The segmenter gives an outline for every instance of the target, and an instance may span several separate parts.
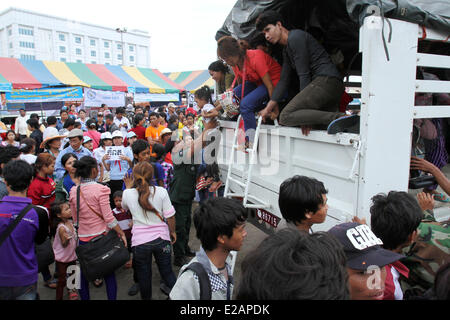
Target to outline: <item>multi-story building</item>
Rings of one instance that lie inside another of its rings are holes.
[[[150,37],[147,31],[133,30],[124,31],[122,28],[114,29],[33,12],[26,10],[14,8],[9,8],[0,14],[0,57],[7,57],[31,60],[43,60],[99,64],[132,66],[150,68]]]

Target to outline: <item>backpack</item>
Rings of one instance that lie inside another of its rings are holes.
[[[183,272],[183,273],[188,270],[190,270],[194,272],[198,277],[200,288],[200,300],[211,300],[212,298],[212,293],[211,286],[208,274],[207,273],[201,263],[197,262],[192,262],[194,263],[189,264]]]

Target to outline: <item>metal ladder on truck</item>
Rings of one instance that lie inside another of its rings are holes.
[[[242,180],[232,177],[234,160],[236,152],[239,150],[238,138],[242,116],[240,114],[236,125],[230,158],[228,165],[227,177],[225,186],[224,197],[227,198],[243,198],[243,204],[245,208],[260,209],[268,209],[272,206],[263,200],[249,194],[249,190],[253,171],[253,165],[256,157],[260,131],[262,122],[262,117],[258,117],[257,125],[253,147],[245,150],[248,155],[249,161],[245,163],[245,168],[242,173]],[[230,181],[240,186],[244,189],[244,193],[235,193],[231,192]]]

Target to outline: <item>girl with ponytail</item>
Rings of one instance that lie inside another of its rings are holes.
[[[140,162],[134,167],[132,175],[127,174],[124,179],[126,189],[123,193],[122,200],[122,208],[131,212],[133,218],[132,237],[132,250],[134,258],[134,264],[142,299],[149,300],[152,298],[152,256],[154,256],[162,277],[166,285],[171,289],[174,285],[176,281],[176,277],[172,269],[171,256],[172,249],[170,245],[176,242],[175,221],[175,210],[171,203],[167,190],[161,187],[156,187],[152,185],[153,172],[153,166],[147,162]]]
[[[203,86],[203,87],[197,90],[194,95],[194,99],[199,109],[199,114],[202,114],[203,112],[207,113],[214,109],[215,108],[213,104],[212,98],[212,94],[211,89],[207,86]],[[204,128],[203,121],[208,122],[210,121],[210,118],[205,119],[204,120],[202,116],[199,116],[196,124],[202,131]]]

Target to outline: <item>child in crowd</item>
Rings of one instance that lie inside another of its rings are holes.
[[[207,86],[203,86],[203,87],[196,91],[195,94],[194,98],[197,105],[199,109],[198,115],[199,113],[199,115],[197,123],[196,123],[198,127],[203,130],[203,125],[202,121],[205,121],[207,123],[212,119],[210,118],[204,118],[202,114],[206,114],[216,108],[214,107],[212,100],[212,93],[209,87]]]
[[[111,189],[111,193],[110,197],[111,207],[114,207],[113,195],[115,192],[123,189],[123,179],[128,170],[133,167],[133,153],[123,147],[123,138],[121,131],[116,131],[112,134],[113,144],[116,147],[122,147],[123,149],[123,153],[120,157],[119,156],[120,160],[109,160],[112,158],[106,153],[103,158],[103,164],[105,169],[110,172],[110,177],[109,188]]]
[[[29,164],[32,165],[36,162],[37,156],[33,154],[35,153],[36,141],[30,138],[26,138],[22,140],[20,147],[21,154],[20,159],[25,161]]]
[[[56,184],[51,177],[53,175],[55,164],[55,158],[51,155],[47,153],[41,153],[37,158],[35,165],[35,170],[36,174],[28,189],[28,197],[32,199],[33,205],[39,205],[44,207],[50,210],[50,206],[55,200],[55,194]]]
[[[94,150],[93,142],[92,138],[88,136],[84,136],[82,145],[92,153]]]
[[[158,166],[157,171],[159,168],[158,164],[159,165],[163,168],[164,174],[163,185],[166,190],[169,190],[170,184],[173,178],[173,165],[165,161],[165,148],[163,145],[159,144],[155,144],[153,147],[153,152],[155,152],[157,156],[156,155],[155,161],[155,165]]]
[[[51,218],[56,229],[56,234],[53,243],[53,249],[55,257],[55,261],[58,272],[58,281],[56,291],[56,300],[63,300],[63,292],[66,285],[67,268],[72,265],[76,265],[76,261],[77,259],[75,251],[76,247],[76,239],[75,230],[71,218],[71,210],[68,202],[64,201],[57,201],[52,204],[50,210]],[[69,300],[78,300],[78,294],[75,288],[74,290],[69,290]]]
[[[6,140],[4,141],[2,141],[1,146],[3,146],[5,147],[9,145],[16,147],[20,147],[20,143],[16,141],[16,135],[14,131],[15,130],[8,130],[6,134]]]
[[[371,217],[371,228],[375,235],[383,241],[383,248],[399,254],[401,254],[403,249],[415,241],[418,234],[418,229],[423,217],[423,213],[418,203],[414,197],[405,192],[397,192],[393,191],[386,195],[378,195],[372,198],[373,204],[370,209]],[[384,300],[403,300],[403,293],[400,284],[401,277],[409,278],[409,269],[399,261],[395,262],[386,266],[387,275],[385,285]]]
[[[132,151],[132,146],[135,141],[137,141],[137,136],[135,132],[131,131],[127,133],[127,139],[126,144],[127,142],[127,147],[126,147],[131,153]]]

